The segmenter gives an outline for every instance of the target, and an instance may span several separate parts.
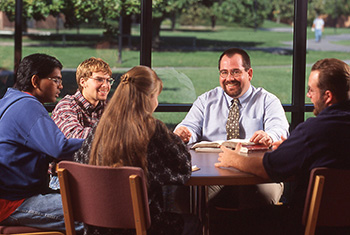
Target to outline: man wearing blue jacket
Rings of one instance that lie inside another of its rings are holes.
[[[14,88],[9,88],[0,103],[0,225],[21,225],[63,231],[65,230],[61,198],[59,193],[50,193],[48,186],[48,165],[54,159],[60,160],[65,159],[70,161],[74,152],[80,148],[83,140],[79,139],[67,139],[52,120],[42,103],[55,102],[62,88],[62,77],[61,73],[62,65],[56,58],[43,54],[33,54],[24,58],[18,67],[17,80]],[[81,231],[83,226],[77,225],[77,231]]]

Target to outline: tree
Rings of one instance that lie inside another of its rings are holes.
[[[63,11],[66,17],[66,27],[72,28],[73,27],[78,27],[83,23],[95,23],[106,29],[105,34],[112,35],[116,34],[118,28],[113,25],[111,21],[118,21],[120,15],[128,15],[139,12],[139,1],[135,0],[106,0],[102,1],[98,0],[66,0],[64,4]]]
[[[228,22],[237,23],[243,26],[255,28],[261,26],[268,15],[271,11],[271,5],[270,1],[266,0],[226,0],[221,3],[218,7],[220,18]]]
[[[64,0],[23,0],[23,6],[22,15],[23,23],[22,21],[24,31],[27,31],[27,26],[26,22],[31,19],[39,20],[43,20],[50,15],[57,16],[61,10]],[[15,10],[16,0],[0,0],[0,11],[4,12],[10,21],[15,21]]]
[[[216,21],[220,15],[219,7],[220,5],[221,0],[202,0],[201,2],[204,7],[206,7],[207,10],[206,15],[210,17],[211,25],[212,29],[214,29],[216,25]]]
[[[174,12],[176,13],[180,12],[184,12],[188,6],[192,5],[195,3],[201,1],[199,0],[153,0],[152,3],[152,10],[153,18],[152,16],[153,36],[153,47],[157,48],[159,46],[160,40],[160,28],[161,24],[164,19],[173,17]]]
[[[334,23],[334,27],[336,30],[337,24],[337,20],[342,16],[349,16],[350,14],[350,4],[348,0],[327,0],[325,6],[325,10],[324,12],[328,14],[333,21]]]
[[[325,4],[325,0],[310,0],[308,6],[308,19],[309,23],[313,21],[317,16],[321,14],[325,14],[326,12]]]
[[[294,1],[292,0],[273,0],[271,1],[272,7],[272,13],[277,23],[278,23],[282,22],[280,21],[293,22],[294,18]]]

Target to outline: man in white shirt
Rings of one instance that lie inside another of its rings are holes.
[[[293,177],[293,186],[291,189],[292,198],[289,202],[287,213],[278,214],[279,217],[284,216],[284,234],[304,234],[305,227],[301,226],[302,216],[309,180],[311,170],[318,167],[326,167],[338,169],[350,169],[350,159],[348,146],[350,145],[350,140],[349,136],[350,128],[350,68],[348,64],[340,60],[333,58],[326,58],[316,62],[312,67],[308,83],[308,89],[307,96],[314,105],[314,113],[316,117],[310,118],[296,127],[287,140],[274,143],[275,151],[264,153],[264,156],[256,157],[244,157],[239,154],[239,147],[234,151],[222,147],[223,152],[219,154],[218,163],[215,164],[216,167],[234,167],[242,171],[254,174],[266,179],[270,179],[276,182],[281,182],[289,178]],[[349,227],[337,227],[338,231],[332,229],[332,227],[321,226],[317,228],[317,234],[349,234]],[[276,222],[275,218],[271,218],[272,221]]]
[[[244,50],[237,48],[231,48],[222,53],[219,60],[220,87],[217,87],[199,96],[185,118],[175,129],[174,133],[178,135],[186,143],[193,143],[204,140],[211,141],[227,139],[226,123],[227,121],[231,102],[234,98],[238,98],[239,102],[239,138],[244,139],[250,139],[251,142],[260,143],[270,146],[275,141],[280,140],[282,136],[287,138],[289,125],[283,108],[278,98],[274,95],[261,88],[256,88],[250,84],[253,76],[253,70],[251,67],[249,55]],[[257,186],[257,190],[263,195],[263,200],[269,204],[278,203],[283,191],[283,186],[279,184],[266,184]],[[219,190],[212,187],[209,193],[209,197],[213,197]],[[245,203],[243,198],[239,204],[243,207],[246,207]],[[249,200],[249,206],[254,204]],[[259,198],[253,201],[261,201]],[[242,197],[248,198],[246,194]]]
[[[239,135],[241,139],[249,139],[254,142],[270,145],[275,141],[280,140],[281,136],[287,137],[289,125],[282,106],[278,98],[274,95],[261,88],[256,88],[250,84],[253,76],[253,70],[250,64],[250,59],[247,53],[243,50],[236,48],[232,48],[225,51],[221,56],[219,60],[220,82],[220,87],[217,87],[199,96],[183,121],[176,127],[174,132],[181,137],[185,143],[193,143],[204,140],[210,141],[221,140],[226,140],[227,133],[225,125],[227,121],[231,102],[234,98],[238,98],[239,102],[240,115],[239,124]]]

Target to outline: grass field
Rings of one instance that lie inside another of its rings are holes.
[[[350,46],[350,41],[348,40],[344,40],[340,41],[332,42],[335,44],[343,45],[348,46]]]
[[[258,87],[263,87],[277,96],[285,104],[291,103],[292,77],[292,50],[284,49],[285,54],[277,54],[270,48],[286,48],[284,42],[293,40],[293,34],[289,31],[278,32],[266,30],[270,28],[291,27],[284,25],[278,25],[272,22],[266,22],[263,29],[258,30],[236,27],[217,26],[215,30],[201,27],[177,27],[175,31],[165,29],[161,31],[161,49],[152,51],[152,66],[157,71],[164,82],[164,90],[159,98],[159,103],[192,103],[197,96],[219,85],[217,63],[219,57],[223,50],[230,47],[241,47],[246,49],[251,57],[254,73],[252,84]],[[55,56],[62,62],[65,68],[76,68],[81,61],[92,56],[99,57],[108,62],[117,76],[134,66],[139,64],[140,56],[138,49],[126,49],[122,51],[122,64],[117,63],[118,59],[118,52],[115,39],[111,44],[111,48],[101,49],[100,47],[105,41],[98,36],[102,34],[102,29],[80,29],[80,36],[73,41],[62,42],[62,35],[51,37],[23,37],[23,56],[38,52],[45,53]],[[310,66],[317,60],[328,57],[334,57],[344,60],[350,60],[350,53],[340,52],[308,51],[306,59],[307,65],[306,77],[309,72]],[[14,47],[10,45],[0,45],[0,67],[12,70],[14,61]],[[155,113],[157,117],[171,125],[178,123],[184,117],[185,113]],[[323,35],[328,35],[350,33],[350,29],[335,29],[326,28]],[[132,44],[133,48],[137,48],[139,41],[139,34],[138,27],[133,27],[133,33]],[[70,93],[76,88],[74,74],[66,77],[71,81],[67,84]],[[62,30],[59,32],[71,37],[76,34],[76,30]],[[9,43],[13,42],[13,38],[1,38],[0,42]],[[314,38],[314,33],[308,28],[308,38]],[[348,42],[339,42],[348,46]]]

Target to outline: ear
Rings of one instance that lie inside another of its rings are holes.
[[[33,75],[31,79],[32,87],[33,85],[34,89],[38,88],[39,87],[40,79],[37,75]]]
[[[81,78],[79,82],[81,87],[84,89],[87,85],[86,81],[87,82],[84,78]]]
[[[337,103],[337,99],[336,98],[331,91],[327,90],[326,90],[324,94],[324,101],[327,106],[329,106],[333,104]]]
[[[249,81],[251,81],[253,76],[253,70],[254,69],[250,68],[249,69],[247,72],[249,76]]]

